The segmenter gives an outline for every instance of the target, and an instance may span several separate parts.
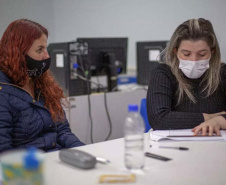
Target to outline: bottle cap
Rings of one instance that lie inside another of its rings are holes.
[[[73,63],[73,69],[77,69],[79,67],[78,63]]]
[[[33,147],[31,147],[31,149],[30,147],[25,155],[23,160],[24,168],[28,170],[34,170],[39,168],[39,161],[36,156],[37,149]]]
[[[128,112],[138,112],[138,105],[134,104],[129,104],[128,107]]]

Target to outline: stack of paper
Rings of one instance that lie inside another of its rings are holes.
[[[190,130],[192,129],[184,129],[180,130],[162,130],[150,131],[150,139],[154,141],[170,140],[181,141],[221,141],[226,141],[226,130],[220,130],[221,136],[217,136],[216,134],[213,134],[213,136],[201,136],[203,135],[192,136],[195,134]]]

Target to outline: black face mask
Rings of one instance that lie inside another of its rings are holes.
[[[51,60],[50,58],[43,60],[39,60],[39,61],[32,58],[27,55],[26,56],[26,64],[28,69],[27,71],[29,75],[29,77],[33,78],[34,77],[39,77],[45,72],[49,69]]]

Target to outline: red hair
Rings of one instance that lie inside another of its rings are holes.
[[[12,79],[13,83],[21,87],[25,85],[28,77],[27,68],[26,64],[25,57],[31,46],[36,39],[40,38],[43,33],[48,37],[48,32],[46,28],[39,24],[30,20],[24,19],[20,19],[11,23],[7,28],[4,33],[0,42],[0,68],[6,75]],[[64,98],[63,91],[58,84],[57,84],[49,71],[48,71],[40,77],[34,79],[35,88],[40,89],[43,96],[45,100],[45,105],[49,110],[53,120],[56,121],[61,121],[65,118],[63,109],[61,103],[62,98]]]

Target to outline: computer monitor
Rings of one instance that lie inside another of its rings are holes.
[[[88,44],[88,55],[89,67],[91,75],[92,76],[100,76],[107,75],[108,81],[108,91],[111,91],[117,87],[117,75],[120,74],[125,74],[127,70],[127,52],[128,38],[77,38],[78,43],[79,42],[86,43]]]
[[[168,41],[146,41],[144,42],[137,42],[137,66],[137,83],[141,85],[148,85],[149,83],[151,74],[154,69],[159,65],[159,61],[163,60],[162,56],[159,54],[167,47]]]

